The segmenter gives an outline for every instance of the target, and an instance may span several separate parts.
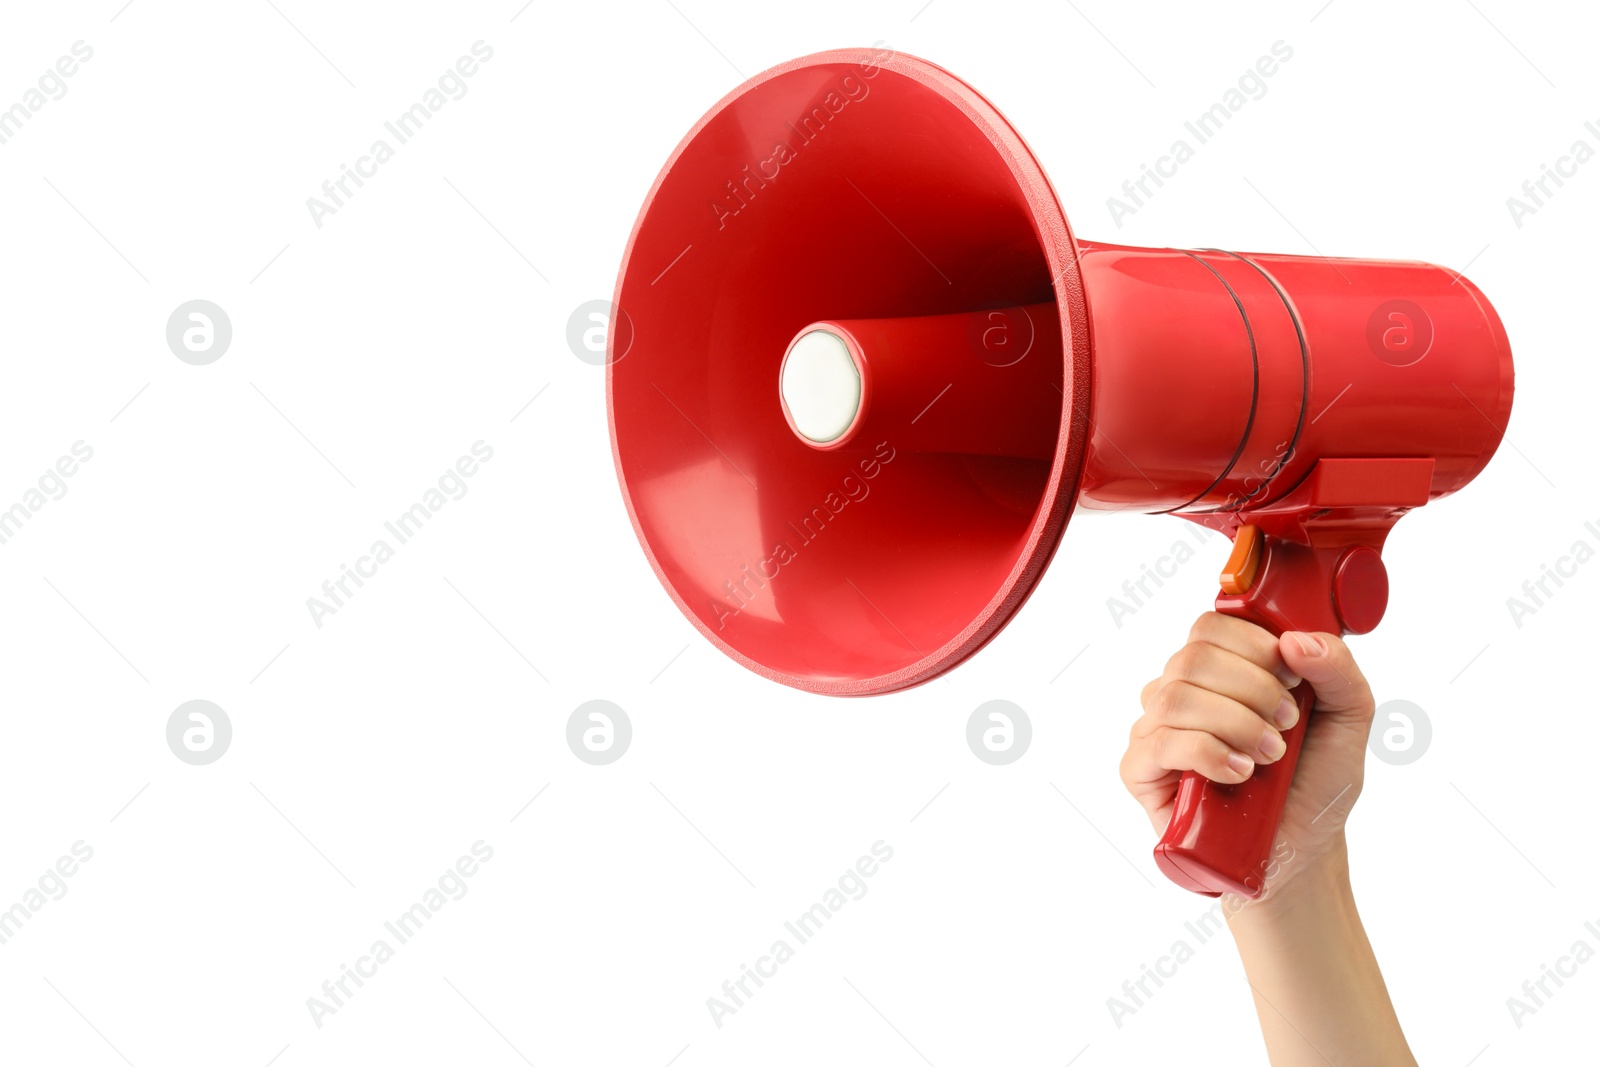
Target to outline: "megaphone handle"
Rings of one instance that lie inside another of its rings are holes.
[[[1155,850],[1155,860],[1170,880],[1189,890],[1214,897],[1229,891],[1251,899],[1260,895],[1274,863],[1273,847],[1314,703],[1313,687],[1303,682],[1292,691],[1301,713],[1294,727],[1282,733],[1287,750],[1275,763],[1258,764],[1250,778],[1236,785],[1217,784],[1190,770],[1181,776],[1170,822]],[[1338,603],[1356,597],[1387,597],[1387,584],[1374,548],[1344,546],[1315,548],[1264,536],[1248,525],[1239,531],[1233,560],[1224,572],[1224,590],[1216,605],[1219,612],[1251,621],[1278,635],[1291,630],[1343,633],[1348,629],[1341,620]],[[1249,552],[1256,553],[1243,582],[1229,582],[1242,568],[1232,565]],[[1246,553],[1239,548],[1246,537],[1252,539]]]
[[[1191,891],[1214,897],[1229,891],[1251,899],[1260,895],[1273,866],[1273,847],[1315,699],[1310,683],[1302,683],[1291,692],[1301,712],[1296,725],[1282,734],[1287,749],[1275,763],[1257,765],[1250,778],[1237,785],[1217,784],[1191,770],[1183,772],[1168,827],[1154,853],[1157,863],[1170,880]]]

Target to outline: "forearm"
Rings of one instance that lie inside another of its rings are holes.
[[[1323,1067],[1348,1064],[1415,1065],[1415,1060],[1405,1039],[1351,893],[1343,841],[1299,871],[1276,892],[1233,913],[1229,923],[1252,989],[1272,1067]]]

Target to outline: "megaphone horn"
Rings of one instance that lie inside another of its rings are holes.
[[[715,646],[751,670],[795,688],[835,695],[881,694],[926,682],[971,657],[1015,614],[1043,574],[1073,509],[1177,514],[1234,538],[1216,608],[1273,629],[1365,633],[1382,618],[1389,585],[1380,550],[1403,513],[1461,488],[1488,464],[1509,416],[1514,378],[1509,343],[1492,306],[1467,278],[1426,263],[1132,247],[1076,240],[1036,158],[996,109],[963,81],[922,59],[849,49],[798,59],[758,75],[716,104],[682,140],[651,188],[629,241],[616,288],[607,381],[613,452],[626,506],[646,555],[678,607]],[[1312,704],[1310,686],[1300,686],[1301,721],[1285,734],[1287,754],[1235,787],[1186,773],[1155,859],[1171,880],[1197,892],[1258,895]]]

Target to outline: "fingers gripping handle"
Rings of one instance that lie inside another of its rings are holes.
[[[1250,779],[1235,785],[1217,784],[1190,770],[1182,774],[1169,823],[1153,854],[1158,865],[1171,881],[1194,892],[1214,896],[1230,891],[1253,900],[1263,891],[1277,834],[1314,703],[1312,685],[1302,682],[1292,691],[1300,712],[1296,725],[1282,733],[1287,749],[1277,762],[1257,765]],[[1255,527],[1240,527],[1216,610],[1260,625],[1276,635],[1292,630],[1338,633],[1365,632],[1375,626],[1387,597],[1387,580],[1376,548],[1366,545],[1309,546],[1262,535]]]
[[[1214,897],[1228,891],[1252,899],[1260,896],[1271,860],[1273,846],[1315,698],[1309,683],[1301,683],[1293,692],[1301,714],[1294,727],[1282,733],[1287,749],[1277,762],[1257,766],[1249,779],[1236,785],[1217,784],[1192,771],[1184,772],[1175,799],[1172,818],[1154,853],[1157,864],[1171,881],[1189,890]]]

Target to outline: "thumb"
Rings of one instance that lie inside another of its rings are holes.
[[[1316,707],[1319,712],[1370,718],[1373,712],[1373,699],[1368,682],[1356,664],[1348,647],[1342,639],[1331,634],[1290,631],[1279,638],[1279,650],[1288,667],[1312,686],[1316,696]]]

